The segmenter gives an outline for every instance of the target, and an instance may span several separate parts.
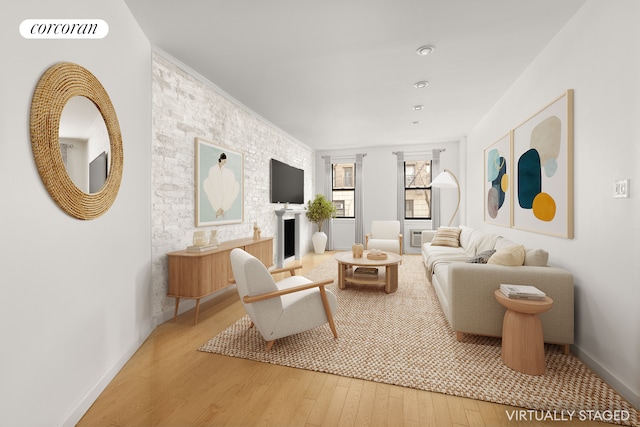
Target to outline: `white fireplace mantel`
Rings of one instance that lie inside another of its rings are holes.
[[[304,209],[281,209],[275,211],[277,218],[276,260],[276,268],[283,268],[284,266],[284,220],[294,218],[295,220],[295,239],[294,248],[295,254],[294,256],[297,261],[301,259],[300,243],[301,237],[301,224],[300,215],[306,212]]]

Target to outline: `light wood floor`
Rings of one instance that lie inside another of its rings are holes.
[[[158,326],[143,345],[117,375],[77,425],[90,427],[109,426],[397,426],[512,426],[585,426],[584,422],[509,420],[507,414],[518,408],[356,379],[262,363],[197,351],[198,347],[244,315],[244,310],[234,289],[201,305],[198,325],[193,325],[194,310],[181,314],[175,322],[170,321]],[[303,273],[333,255],[328,252],[323,255],[310,254],[303,257]]]

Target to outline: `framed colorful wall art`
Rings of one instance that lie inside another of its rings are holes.
[[[509,132],[484,149],[484,155],[484,218],[485,222],[507,227],[512,227],[512,194],[511,185],[513,168],[512,155],[512,132]]]
[[[519,229],[566,238],[573,238],[573,91],[571,88],[513,130],[513,154],[515,170],[513,176],[514,211],[513,216],[513,226]]]

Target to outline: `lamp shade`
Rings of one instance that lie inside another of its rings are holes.
[[[459,186],[457,181],[449,170],[446,169],[438,175],[431,183],[431,187],[442,188],[458,188]]]
[[[460,206],[460,187],[457,179],[451,171],[445,169],[431,182],[431,186],[437,188],[457,188],[457,205],[449,223],[449,226],[451,226]]]

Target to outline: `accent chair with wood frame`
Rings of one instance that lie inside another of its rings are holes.
[[[266,351],[271,349],[276,339],[306,331],[328,323],[335,339],[337,335],[332,313],[337,309],[337,297],[324,287],[334,281],[328,280],[314,282],[305,277],[296,275],[295,270],[301,268],[301,266],[268,270],[261,261],[243,250],[236,248],[231,251],[230,258],[239,296],[252,323],[267,342]],[[271,275],[288,271],[292,275],[276,282]]]
[[[396,220],[374,220],[372,222],[371,233],[365,234],[365,248],[369,250],[372,249],[378,249],[384,251],[396,253],[402,256],[403,250],[403,236],[400,232],[400,222]]]

